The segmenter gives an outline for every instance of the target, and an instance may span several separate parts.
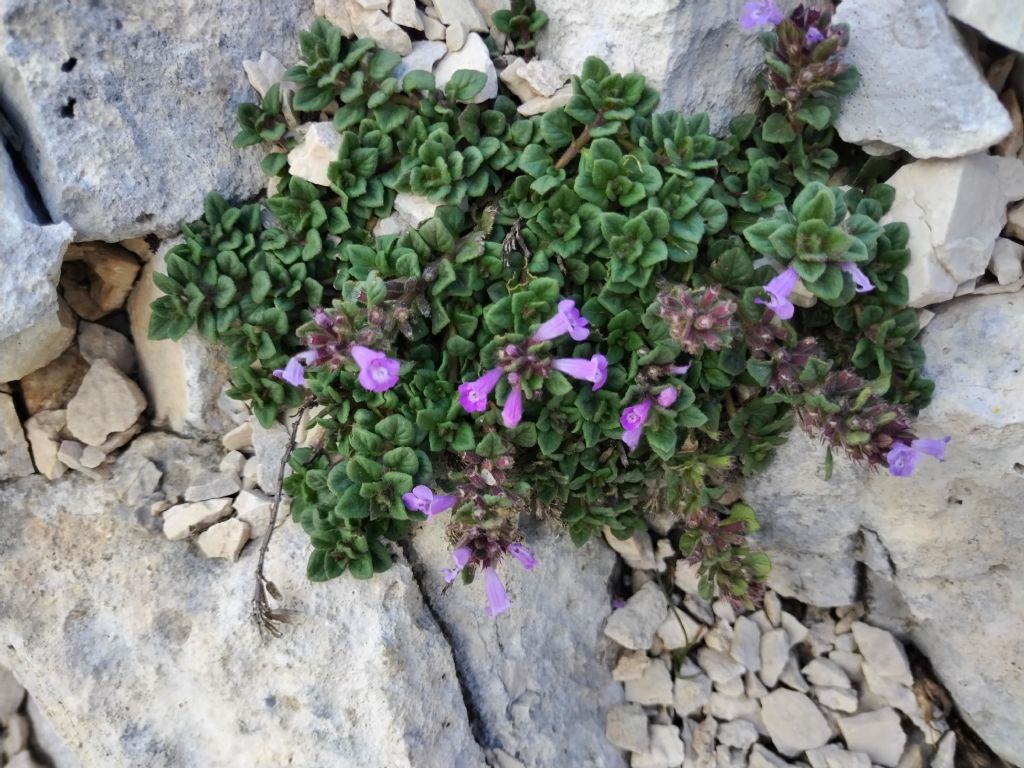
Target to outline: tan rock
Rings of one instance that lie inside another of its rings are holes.
[[[414,0],[391,0],[389,16],[393,22],[402,26],[422,31],[424,26]]]
[[[60,478],[67,470],[67,466],[58,459],[58,452],[62,439],[61,434],[66,426],[66,410],[40,411],[27,419],[24,426],[36,469],[49,480]]]
[[[460,51],[465,44],[468,30],[465,24],[461,21],[456,21],[446,28],[445,40],[448,51]]]
[[[251,451],[253,444],[253,431],[252,424],[247,421],[230,430],[222,439],[223,446],[228,450]]]
[[[87,362],[92,363],[99,359],[105,359],[109,361],[126,375],[132,375],[136,367],[136,355],[131,341],[124,335],[105,326],[89,322],[81,322],[79,326],[77,344],[79,353]]]
[[[103,480],[107,477],[105,472],[96,471],[105,458],[105,454],[94,447],[84,445],[78,441],[70,440],[63,440],[60,444],[57,451],[57,458],[70,469],[77,471],[95,480]]]
[[[341,143],[341,137],[335,129],[331,121],[310,124],[301,143],[288,153],[288,164],[292,175],[322,186],[329,186],[328,169],[329,165],[336,160]]]
[[[203,475],[195,479],[185,491],[184,498],[186,502],[193,502],[232,496],[241,490],[241,482],[238,474],[231,472],[217,472]]]
[[[234,498],[233,507],[237,518],[249,524],[251,536],[255,538],[261,538],[270,526],[272,499],[259,491],[243,490]],[[279,509],[278,524],[288,517],[283,509]]]
[[[526,117],[538,114],[542,114],[567,104],[572,96],[572,85],[565,85],[553,95],[549,97],[541,96],[536,96],[524,102],[517,107],[517,112]]]
[[[996,93],[1001,93],[1004,89],[1006,82],[1016,63],[1017,59],[1016,54],[1011,53],[994,61],[989,67],[986,77],[988,83],[991,89]]]
[[[197,542],[201,551],[209,558],[219,558],[236,561],[241,550],[250,538],[250,528],[249,523],[233,518],[216,524],[207,529],[199,535]]]
[[[24,433],[14,405],[12,395],[0,394],[0,481],[26,476],[32,474],[34,470]]]
[[[314,0],[314,13],[318,16],[322,16],[328,21],[340,28],[344,36],[350,37],[355,34],[349,12],[350,0]]]
[[[136,256],[143,263],[147,263],[153,258],[155,251],[155,247],[151,243],[159,242],[155,238],[149,239],[141,237],[123,240],[119,243],[122,247]]]
[[[146,407],[146,399],[140,388],[107,360],[101,358],[91,366],[76,394],[68,404],[67,412],[69,433],[88,445],[100,445],[112,434],[130,429],[136,422]]]
[[[613,744],[622,749],[633,752],[646,752],[650,747],[650,740],[648,730],[648,722],[646,714],[641,706],[634,704],[624,704],[609,710],[606,721],[606,736]]]
[[[388,0],[350,0],[350,3],[360,7],[366,10],[374,10],[387,11],[389,5]]]
[[[484,32],[488,31],[487,21],[472,0],[433,0],[433,6],[436,10],[440,21],[446,25],[450,26],[460,21],[469,31]]]
[[[424,33],[428,41],[444,41],[446,37],[446,26],[436,19],[426,14],[420,13],[419,17],[423,25]]]
[[[357,36],[370,38],[380,47],[393,51],[402,56],[407,55],[411,50],[412,42],[407,32],[397,25],[380,10],[366,10],[356,6],[350,6],[349,13],[353,28]]]
[[[25,409],[30,416],[44,410],[64,409],[76,393],[90,366],[73,345],[51,362],[22,378],[20,382]]]
[[[23,715],[15,714],[7,722],[5,726],[5,733],[2,742],[2,749],[3,753],[9,756],[14,755],[26,749],[27,750],[30,732],[29,722]]]
[[[94,320],[122,307],[131,291],[140,269],[139,261],[127,250],[117,245],[101,242],[71,243],[65,256],[66,272],[68,262],[83,262],[87,274],[88,302],[81,295],[71,304],[84,319]]]
[[[163,513],[163,531],[166,537],[171,540],[182,540],[189,537],[194,529],[204,528],[223,519],[231,514],[232,498],[223,498],[175,505]]]
[[[43,314],[31,325],[1,340],[0,347],[0,381],[10,381],[17,380],[48,363],[60,355],[74,340],[77,324],[77,318],[67,303],[63,299],[59,299],[54,312]]]

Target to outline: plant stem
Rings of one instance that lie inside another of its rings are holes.
[[[564,169],[579,153],[589,142],[591,137],[591,128],[595,128],[603,125],[605,121],[603,114],[599,113],[593,123],[586,126],[580,135],[564,152],[554,166],[556,170]]]

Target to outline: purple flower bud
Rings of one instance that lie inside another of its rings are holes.
[[[951,435],[940,439],[915,439],[908,445],[902,442],[894,444],[886,456],[887,463],[891,475],[899,477],[907,477],[913,474],[920,459],[926,454],[944,462],[946,448],[951,439]]]
[[[582,341],[588,338],[589,334],[588,326],[590,322],[581,315],[573,300],[567,299],[559,302],[556,314],[540,326],[533,334],[530,339],[530,343],[535,344],[554,339],[568,333],[573,340]]]
[[[740,20],[740,26],[745,29],[751,29],[766,25],[776,25],[783,21],[784,15],[772,0],[751,0],[744,5]]]
[[[626,602],[620,598],[613,598],[611,601],[611,605],[612,609],[620,609],[626,607]]]
[[[663,408],[669,408],[675,403],[678,397],[678,390],[672,386],[660,392],[657,398],[658,405]]]
[[[816,27],[812,27],[807,30],[806,37],[806,44],[810,47],[814,47],[825,39],[825,35]]]
[[[692,362],[682,366],[671,366],[669,369],[670,373],[681,376],[686,374],[692,366]]]
[[[359,368],[358,380],[361,386],[370,391],[377,392],[384,392],[395,386],[399,379],[399,373],[400,363],[396,360],[389,358],[381,352],[359,345],[353,345],[350,349],[350,353]]]
[[[510,607],[510,603],[505,588],[495,570],[490,567],[484,568],[484,581],[485,591],[489,604],[489,614],[493,617],[502,613]]]
[[[780,318],[784,320],[792,319],[795,309],[794,304],[787,299],[794,289],[799,280],[799,276],[794,267],[790,266],[770,281],[764,286],[765,292],[769,294],[769,300],[765,301],[759,298],[755,299],[755,302],[766,306]]]
[[[503,370],[495,367],[476,380],[464,383],[459,388],[459,397],[460,403],[467,412],[484,412],[487,408],[489,395],[494,389],[503,375]]]
[[[403,502],[407,509],[425,514],[430,519],[439,514],[452,508],[455,503],[455,496],[449,495],[435,496],[430,488],[424,485],[416,485],[411,492],[403,495]]]
[[[552,368],[579,380],[588,381],[593,384],[592,390],[596,391],[605,385],[607,378],[608,361],[606,357],[596,353],[589,360],[580,358],[558,358],[552,361]]]
[[[949,442],[951,441],[951,436],[947,436],[939,439],[916,439],[912,441],[911,446],[914,449],[923,454],[929,455],[939,460],[940,462],[945,460],[945,452]]]
[[[504,407],[502,411],[502,417],[503,423],[506,428],[514,428],[519,424],[522,418],[523,410],[523,393],[520,386],[514,386],[510,391]]]
[[[321,328],[325,330],[330,330],[333,326],[333,321],[329,314],[322,308],[317,308],[314,312],[314,322]]]
[[[637,447],[652,406],[652,402],[649,398],[640,403],[624,408],[620,418],[620,423],[624,431],[623,440],[632,451]]]
[[[851,276],[855,284],[857,293],[861,293],[873,291],[875,287],[865,273],[853,262],[841,262],[840,269]]]
[[[533,554],[519,543],[512,543],[507,547],[507,552],[518,560],[525,569],[529,571],[534,569],[538,565],[538,561]]]
[[[447,583],[452,583],[469,562],[472,557],[472,550],[468,547],[460,547],[452,552],[452,557],[456,568],[443,570],[444,576]]]

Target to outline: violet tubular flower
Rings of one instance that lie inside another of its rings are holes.
[[[507,547],[507,552],[518,560],[526,570],[531,571],[537,566],[539,562],[533,554],[521,544],[517,543],[512,543]]]
[[[669,387],[658,394],[657,399],[658,405],[663,408],[669,408],[675,403],[678,398],[678,390],[673,387]]]
[[[790,266],[767,283],[764,287],[765,292],[769,294],[769,301],[758,298],[753,301],[766,306],[780,318],[787,321],[792,318],[795,311],[794,304],[788,299],[799,280],[799,276],[794,267]]]
[[[400,363],[378,351],[359,345],[353,345],[349,352],[359,368],[358,382],[366,389],[373,392],[384,392],[398,384]]]
[[[457,578],[459,574],[466,566],[472,557],[472,552],[469,547],[461,547],[451,552],[455,567],[450,569],[443,569],[445,581],[450,584]]]
[[[840,269],[851,276],[855,285],[855,289],[857,293],[863,293],[872,291],[876,288],[866,274],[853,262],[841,262]]]
[[[489,605],[489,615],[493,617],[502,613],[508,609],[511,605],[504,586],[494,568],[487,566],[484,570],[484,586]]]
[[[272,372],[273,376],[296,387],[302,387],[306,384],[305,377],[305,367],[313,362],[316,357],[315,353],[307,350],[299,353],[290,358],[284,369],[277,369]]]
[[[652,402],[649,398],[640,403],[624,408],[620,418],[620,423],[624,431],[623,440],[632,452],[637,447],[652,406]]]
[[[502,417],[503,425],[507,428],[514,428],[520,423],[523,413],[523,392],[520,384],[516,382],[511,389],[502,412]]]
[[[408,510],[422,513],[427,516],[428,521],[438,514],[448,510],[454,506],[456,499],[454,495],[435,495],[431,489],[424,485],[416,485],[412,491],[403,495],[403,503]]]
[[[824,40],[826,36],[816,27],[812,27],[807,30],[806,37],[806,42],[807,46],[812,48]]]
[[[559,302],[556,314],[540,326],[530,337],[530,344],[536,344],[557,338],[568,333],[574,341],[583,341],[589,337],[589,321],[581,315],[573,300],[567,299]]]
[[[459,401],[463,408],[470,413],[486,411],[489,396],[500,380],[504,372],[501,368],[494,368],[475,380],[461,384],[459,388]]]
[[[951,435],[940,439],[915,439],[909,445],[903,442],[895,443],[888,453],[886,459],[891,475],[898,477],[908,477],[913,474],[920,459],[926,455],[932,456],[940,461],[944,461],[946,448],[951,439]]]
[[[607,380],[608,364],[607,358],[600,354],[595,354],[589,360],[582,358],[558,358],[552,361],[551,368],[579,380],[587,381],[593,384],[592,390],[595,391],[603,387]]]
[[[751,0],[745,4],[740,17],[740,26],[745,29],[752,29],[767,25],[776,25],[783,21],[784,15],[777,5],[771,0]]]

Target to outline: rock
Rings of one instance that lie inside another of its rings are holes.
[[[806,756],[811,764],[811,768],[872,768],[871,760],[864,752],[849,752],[834,744],[830,744],[824,747],[809,751]]]
[[[828,686],[840,688],[852,688],[850,680],[842,668],[828,659],[815,658],[803,668],[802,672],[813,685],[820,686]]]
[[[791,645],[788,635],[784,629],[778,628],[765,633],[761,636],[760,651],[760,677],[763,683],[769,688],[775,687],[789,657],[789,652]]]
[[[631,764],[632,768],[679,768],[683,765],[685,758],[685,746],[680,736],[679,728],[674,725],[651,724],[650,729],[650,747],[649,751],[634,755]]]
[[[241,482],[238,474],[230,471],[223,471],[214,473],[207,473],[197,478],[185,491],[184,500],[188,502],[202,501],[236,495],[241,489]]]
[[[31,754],[26,750],[25,750],[13,756],[6,764],[6,768],[43,768],[38,763],[33,760]]]
[[[248,523],[234,518],[222,521],[209,527],[198,536],[197,543],[203,554],[210,558],[220,558],[229,560],[233,562],[237,560],[240,552],[250,537],[250,527]]]
[[[254,455],[257,463],[256,474],[257,483],[262,490],[271,495],[276,494],[281,482],[281,472],[282,464],[288,452],[289,432],[281,423],[275,423],[269,428],[265,428],[253,417],[251,421],[253,437]]]
[[[430,201],[425,197],[405,192],[400,192],[395,196],[394,207],[395,211],[399,216],[400,220],[410,228],[417,228],[434,216],[440,204]]]
[[[527,65],[526,60],[521,57],[514,57],[499,74],[499,78],[520,101],[526,101],[537,95],[531,86],[527,83],[525,78],[522,73]]]
[[[905,271],[909,285],[909,304],[915,308],[953,298],[960,284],[982,275],[991,259],[996,239],[1006,223],[1006,204],[1024,196],[1024,164],[1015,159],[993,157],[981,154],[954,160],[919,161],[904,166],[887,181],[896,189],[895,202],[882,221],[905,221],[910,229],[911,262]]]
[[[771,590],[765,593],[763,604],[763,609],[766,617],[772,626],[776,628],[781,627],[782,613],[781,602],[778,594],[775,590]]]
[[[70,440],[62,440],[57,449],[57,458],[64,466],[81,473],[94,480],[102,480],[106,477],[105,473],[92,471],[101,464],[106,457],[103,452],[92,446],[86,446],[76,441]]]
[[[129,13],[116,4],[97,8],[73,3],[56,10],[48,0],[7,0],[4,6],[5,25],[0,37],[0,81],[4,82],[5,111],[25,139],[27,166],[53,219],[71,224],[78,240],[123,240],[152,233],[167,235],[202,214],[203,199],[212,188],[233,200],[252,198],[265,181],[259,165],[263,152],[258,147],[241,152],[232,146],[238,104],[253,98],[240,63],[261,50],[292,59],[298,29],[305,29],[312,19],[308,5],[283,0],[227,0],[214,6],[191,0],[174,6],[172,14],[161,4],[147,4]],[[110,62],[131,57],[131,67],[115,67]],[[126,118],[143,114],[146,120]]]
[[[524,530],[528,546],[540,563],[531,573],[511,562],[499,569],[513,604],[509,611],[496,619],[489,616],[481,584],[447,590],[441,570],[452,563],[444,526],[423,526],[414,532],[410,546],[421,568],[420,583],[452,646],[466,695],[476,709],[481,741],[515,756],[524,766],[600,766],[625,768],[623,756],[604,737],[606,712],[623,702],[623,687],[607,675],[617,649],[600,635],[611,608],[606,585],[616,565],[615,555],[598,541],[577,549],[562,531],[558,536],[548,527]],[[650,635],[666,613],[663,601],[651,623]]]
[[[579,73],[586,58],[593,54],[605,60],[613,71],[624,73],[638,71],[648,77],[648,84],[663,94],[661,109],[676,109],[686,115],[707,111],[714,129],[723,129],[738,113],[756,110],[758,94],[751,84],[763,65],[763,53],[752,34],[736,24],[742,3],[694,3],[677,0],[648,0],[642,4],[608,2],[599,4],[580,3],[576,0],[549,0],[542,6],[550,21],[537,35],[539,59],[553,61],[570,73]],[[796,3],[782,3],[788,9]]]
[[[954,768],[957,737],[955,731],[950,731],[941,739],[931,764],[931,768]]]
[[[126,453],[115,464],[115,477],[114,484],[119,497],[127,504],[133,507],[148,501],[154,497],[163,477],[163,471],[156,466],[152,461],[136,454]],[[173,504],[168,503],[168,508]]]
[[[123,373],[130,376],[134,372],[136,365],[136,359],[133,345],[124,335],[104,326],[88,322],[80,322],[77,340],[79,354],[85,361],[92,363],[100,359],[106,359]]]
[[[808,693],[810,688],[800,671],[796,656],[791,654],[788,658],[782,672],[779,677],[779,682],[792,689],[804,693]]]
[[[67,408],[67,425],[70,433],[85,444],[95,446],[102,444],[112,433],[122,432],[132,427],[146,407],[146,400],[140,388],[107,360],[101,359],[93,363]]]
[[[625,696],[627,701],[646,706],[653,705],[670,705],[673,701],[673,681],[668,666],[662,658],[654,658],[639,679],[627,681],[625,685]]]
[[[1024,202],[1020,202],[1010,207],[1007,212],[1007,222],[1005,234],[1010,236],[1019,240],[1024,240]]]
[[[28,719],[21,715],[15,714],[6,722],[4,736],[1,744],[3,753],[9,756],[14,755],[23,750],[27,749],[28,745],[30,732]]]
[[[367,10],[373,10],[388,11],[389,0],[350,0],[350,6],[353,2]]]
[[[395,76],[401,81],[402,76],[407,72],[416,70],[432,72],[434,64],[444,56],[448,49],[444,43],[429,40],[412,42],[411,52],[402,58],[400,65],[396,70]],[[398,193],[402,195],[411,193]]]
[[[250,84],[262,99],[274,85],[282,84],[281,88],[288,87],[283,84],[286,71],[284,64],[275,56],[265,51],[261,51],[259,60],[242,60],[242,66]]]
[[[665,619],[667,605],[664,594],[656,584],[648,583],[638,592],[628,599],[624,607],[613,612],[605,625],[604,634],[623,647],[631,649],[646,649],[650,647],[656,631]]]
[[[779,688],[760,700],[762,719],[774,746],[783,756],[794,757],[805,751],[823,746],[831,737],[831,731],[824,717],[811,700],[804,694]]]
[[[203,340],[194,329],[177,341],[166,340],[154,341],[148,338],[151,303],[162,294],[153,283],[152,276],[155,272],[166,272],[166,252],[181,240],[175,239],[164,242],[151,262],[147,264],[128,304],[133,339],[136,347],[141,378],[149,400],[154,426],[167,427],[176,432],[191,435],[219,435],[234,426],[229,415],[218,406],[218,399],[228,380],[229,369],[224,352]]]
[[[438,20],[424,14],[420,14],[419,19],[423,24],[424,34],[428,41],[444,42],[446,36],[446,27]],[[447,52],[447,47],[445,44],[445,49]]]
[[[480,768],[485,760],[471,732],[449,646],[426,607],[408,566],[401,562],[369,582],[339,579],[310,588],[304,569],[310,541],[298,525],[284,525],[267,554],[267,576],[281,590],[287,607],[295,609],[283,642],[261,641],[249,618],[256,551],[246,553],[239,568],[224,568],[187,547],[171,546],[140,526],[106,485],[87,486],[76,480],[51,485],[41,478],[28,478],[6,488],[7,500],[23,514],[0,516],[0,538],[6,545],[0,568],[0,664],[9,664],[38,697],[58,732],[77,753],[83,766],[177,768],[243,765],[265,768],[294,764],[306,765]],[[165,434],[145,442],[173,479],[207,455],[201,447]],[[340,637],[350,664],[336,662]]]
[[[1011,130],[1011,119],[981,75],[939,0],[846,0],[836,12],[836,22],[850,24],[850,42],[844,57],[861,72],[861,82],[853,94],[845,98],[835,127],[843,140],[860,145],[873,154],[887,154],[894,148],[904,149],[917,158],[956,158],[986,149],[1004,138]],[[913,100],[901,97],[905,93],[915,93]]]
[[[518,74],[529,91],[530,95],[526,100],[535,96],[546,97],[552,97],[564,86],[569,78],[567,73],[556,63],[550,60],[533,59],[521,67]]]
[[[251,422],[247,421],[233,428],[227,433],[223,437],[221,442],[225,449],[232,451],[251,451],[253,446],[253,428]]]
[[[54,768],[83,768],[77,757],[71,753],[64,741],[56,732],[50,720],[39,707],[37,699],[30,695],[27,699],[27,713],[31,723],[32,737],[35,743],[50,760]]]
[[[475,32],[488,32],[488,26],[487,21],[472,0],[432,0],[432,5],[436,9],[440,21],[449,27],[457,23],[463,24],[467,30]]]
[[[392,21],[402,26],[422,31],[424,26],[414,0],[391,0],[390,10],[389,15]]]
[[[650,748],[650,739],[647,716],[642,707],[635,704],[627,704],[615,707],[608,712],[606,723],[606,736],[611,743],[620,748],[632,752],[647,752]]]
[[[697,714],[709,703],[712,689],[712,682],[706,675],[700,674],[693,678],[676,677],[674,685],[673,704],[677,716],[684,717]]]
[[[1024,277],[1024,245],[1005,238],[997,238],[987,270],[996,277],[1000,285],[1009,285]]]
[[[715,718],[725,721],[740,719],[747,719],[757,724],[761,722],[761,709],[759,701],[748,699],[744,696],[730,696],[717,692],[713,692],[708,703],[708,713]]]
[[[686,755],[686,767],[703,768],[711,768],[717,765],[715,753],[715,744],[718,724],[714,718],[708,716],[693,729],[692,737],[688,741],[688,747]]]
[[[168,539],[174,541],[186,539],[196,530],[217,522],[230,515],[232,499],[228,498],[217,499],[176,505],[167,510],[163,515],[163,532]]]
[[[636,651],[626,651],[621,654],[612,672],[613,679],[619,681],[635,680],[640,678],[646,670],[650,663],[650,659],[647,655],[645,650],[638,650]]]
[[[355,34],[360,37],[370,38],[380,47],[397,53],[401,56],[409,54],[411,50],[411,39],[406,31],[396,24],[380,10],[366,10],[350,5],[349,12],[351,21]]]
[[[341,136],[335,129],[331,120],[309,124],[301,142],[288,153],[289,170],[292,175],[322,186],[330,186],[328,175],[328,168],[331,163],[336,161],[341,144]]]
[[[906,735],[901,727],[899,716],[891,707],[839,719],[839,727],[848,750],[866,753],[874,763],[891,768],[896,767],[903,753],[906,742]]]
[[[669,606],[668,615],[656,631],[657,636],[666,650],[674,650],[691,647],[703,637],[706,628],[696,622],[683,610],[673,606]]]
[[[22,378],[20,382],[23,403],[28,414],[32,415],[44,410],[54,410],[64,408],[76,393],[90,366],[73,344],[54,360]]]
[[[74,232],[66,223],[38,225],[6,150],[0,146],[0,298],[0,382],[17,380],[48,363],[62,353],[73,340],[74,322],[59,298],[56,290],[63,256]],[[2,37],[0,37],[0,62],[3,58]],[[4,68],[0,63],[0,81]]]
[[[857,694],[852,688],[842,687],[825,687],[815,686],[814,691],[815,697],[820,704],[836,712],[853,713],[858,710],[858,699]]]
[[[446,28],[445,39],[447,50],[452,52],[461,50],[464,47],[469,30],[466,27],[464,23],[460,21],[456,21]]]
[[[0,724],[7,724],[20,708],[25,696],[25,690],[18,680],[10,670],[0,666]]]
[[[1018,5],[1000,3],[996,0],[949,0],[947,8],[950,15],[983,33],[988,38],[1024,54],[1024,10]]]
[[[860,683],[863,679],[862,666],[863,660],[859,654],[851,652],[837,650],[828,653],[828,659],[833,662],[842,669],[852,681]]]
[[[1000,96],[1000,102],[1010,116],[1012,125],[1011,133],[994,147],[994,154],[1005,157],[1018,157],[1024,147],[1024,118],[1022,114],[1020,102],[1016,93],[1012,90],[1007,90]]]
[[[809,635],[809,630],[797,619],[791,614],[783,610],[780,615],[780,624],[782,628],[786,630],[791,647],[798,645],[804,642]]]
[[[247,458],[244,454],[239,451],[231,451],[224,456],[218,466],[218,470],[223,473],[227,473],[233,475],[240,480]]]
[[[719,742],[726,746],[745,751],[758,741],[758,733],[756,727],[750,722],[745,719],[720,724],[717,737]]]
[[[67,467],[58,458],[58,451],[62,439],[61,434],[66,426],[66,410],[42,411],[30,417],[24,424],[25,433],[29,443],[36,470],[48,479],[53,480],[59,478],[67,471]]]
[[[908,686],[913,685],[913,679],[905,652],[901,644],[888,632],[861,622],[855,622],[852,626],[852,631],[857,643],[858,648],[865,661],[865,665],[870,667],[881,676]]]
[[[237,518],[249,524],[252,538],[262,538],[270,524],[271,507],[272,501],[269,497],[254,491],[243,490],[234,498],[233,507]],[[279,510],[279,521],[284,518],[282,503],[282,510]]]
[[[122,307],[127,299],[138,275],[140,266],[136,258],[129,252],[120,246],[102,242],[71,243],[65,256],[65,263],[77,261],[83,262],[88,272],[89,280],[89,298],[97,313],[95,316],[82,316],[89,320],[94,320]]]
[[[4,481],[33,474],[34,469],[23,429],[14,405],[13,396],[6,394],[0,394],[0,481]]]
[[[481,103],[495,97],[498,92],[497,74],[486,45],[478,34],[470,32],[464,45],[460,50],[448,53],[435,65],[434,74],[437,88],[442,90],[457,70],[465,69],[483,72],[487,78],[484,88],[472,99],[470,103]],[[469,0],[456,0],[468,3]]]
[[[792,765],[761,745],[755,744],[752,749],[749,756],[748,768],[787,768]]]
[[[702,647],[697,652],[697,662],[714,683],[726,683],[732,679],[742,677],[744,670],[743,666],[726,653],[707,647]]]

